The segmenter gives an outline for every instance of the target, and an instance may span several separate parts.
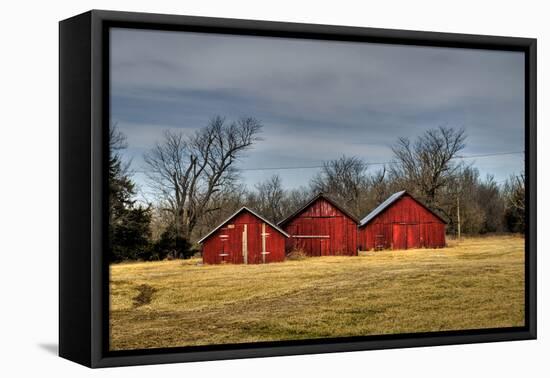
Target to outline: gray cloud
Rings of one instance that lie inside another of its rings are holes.
[[[263,139],[241,163],[241,167],[308,165],[344,154],[360,156],[370,161],[391,160],[390,146],[398,136],[414,137],[429,128],[445,125],[465,128],[468,136],[466,153],[473,154],[524,150],[523,54],[515,52],[406,46],[173,32],[115,29],[111,34],[112,118],[130,138],[128,154],[136,167],[142,163],[141,154],[161,138],[163,128],[179,128],[190,132],[204,125],[212,116],[220,114],[232,119],[245,115],[257,117],[265,124]],[[515,155],[505,159],[497,158],[475,161],[483,174],[490,173],[501,179],[521,169],[524,157]],[[315,171],[280,171],[288,187],[304,184]],[[257,172],[243,173],[246,182],[252,184],[275,171]]]

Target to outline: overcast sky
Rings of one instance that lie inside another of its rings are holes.
[[[369,162],[383,162],[393,159],[390,147],[400,135],[413,138],[427,129],[442,125],[465,128],[468,137],[465,155],[524,151],[524,62],[522,53],[514,52],[340,42],[158,31],[144,31],[118,28],[111,31],[111,119],[127,137],[129,147],[124,158],[132,160],[132,169],[144,170],[142,155],[161,139],[164,129],[192,131],[205,125],[216,114],[231,120],[244,116],[256,117],[264,124],[262,140],[238,164],[243,169],[273,167],[313,166],[342,155],[357,156]],[[483,175],[493,174],[499,182],[522,169],[523,154],[470,159]],[[277,172],[288,189],[306,184],[318,169],[296,169],[292,170],[243,170],[243,180],[251,186]],[[147,191],[143,174],[136,172],[135,180]]]

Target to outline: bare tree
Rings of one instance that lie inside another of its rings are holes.
[[[479,233],[500,232],[504,231],[504,217],[505,207],[502,192],[497,183],[492,175],[487,175],[485,180],[479,183],[475,200],[477,201],[485,214],[485,221]]]
[[[513,176],[508,180],[507,185],[509,193],[509,204],[514,208],[521,212],[525,212],[525,174],[521,172],[521,174]]]
[[[112,123],[109,129],[109,148],[111,156],[118,151],[126,149],[128,147],[126,137],[118,128],[117,123]]]
[[[444,208],[439,203],[438,194],[461,169],[462,164],[454,160],[465,146],[466,135],[464,130],[444,127],[428,130],[413,142],[406,138],[399,138],[397,142],[392,148],[396,162],[391,167],[391,172],[393,179],[401,183],[403,187],[418,194],[430,206],[443,212]]]
[[[374,202],[370,205],[376,205],[382,202],[392,193],[392,189],[391,182],[388,178],[388,172],[386,166],[382,168],[368,176],[369,197],[370,202]]]
[[[249,194],[247,202],[257,211],[268,219],[274,222],[281,220],[284,215],[286,195],[282,185],[282,181],[279,175],[273,175],[268,179],[255,185],[255,191]]]
[[[213,195],[211,199],[210,208],[219,210],[206,212],[199,221],[193,232],[192,238],[197,238],[205,234],[210,231],[244,205],[247,205],[246,200],[246,189],[244,184],[234,185],[222,188],[222,190]]]
[[[291,214],[310,200],[314,194],[308,187],[300,186],[299,188],[291,189],[286,191],[285,199],[284,199],[281,212],[282,217],[276,221],[280,221]]]
[[[518,175],[511,176],[506,182],[504,186],[504,193],[506,205],[505,215],[505,219],[508,229],[513,232],[525,233],[526,220],[525,215],[525,204],[526,200],[525,195],[525,173],[523,172]]]
[[[226,122],[225,118],[218,116],[212,119],[207,126],[188,136],[181,132],[165,131],[164,140],[143,157],[149,169],[149,177],[152,189],[157,192],[165,209],[171,213],[175,223],[177,235],[189,239],[194,229],[201,217],[210,212],[218,210],[219,206],[212,206],[214,197],[225,188],[234,184],[237,178],[237,171],[234,164],[258,139],[263,125],[259,121],[253,118],[243,118],[235,122]]]
[[[456,233],[459,238],[461,233],[470,234],[476,234],[480,233],[486,220],[486,212],[479,200],[479,194],[482,183],[479,177],[479,172],[476,168],[469,166],[465,166],[452,177],[449,181],[446,188],[442,189],[438,204],[439,208],[449,217],[449,223],[447,231],[451,233]]]
[[[367,166],[359,157],[352,157],[342,156],[341,158],[325,162],[321,170],[311,181],[310,185],[313,192],[322,192],[330,195],[341,202],[343,205],[359,217],[363,211],[362,207],[364,196],[368,188]]]

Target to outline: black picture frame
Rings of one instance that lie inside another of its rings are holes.
[[[59,356],[90,367],[102,367],[305,354],[518,340],[535,339],[537,326],[536,307],[536,39],[396,30],[275,22],[92,10],[59,23],[59,128],[60,179],[59,271]],[[108,266],[106,262],[107,188],[105,169],[107,160],[109,107],[109,50],[108,29],[114,26],[141,29],[176,30],[228,34],[352,41],[362,42],[520,51],[525,52],[525,161],[527,214],[525,288],[525,327],[390,335],[301,341],[154,349],[117,352],[108,352]]]

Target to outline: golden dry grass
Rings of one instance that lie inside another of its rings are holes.
[[[524,325],[524,238],[512,236],[465,239],[459,244],[451,242],[449,248],[359,253],[359,257],[324,257],[266,265],[228,265],[208,266],[198,265],[201,260],[171,261],[115,264],[111,266],[111,349],[115,350],[299,339],[520,326]]]

